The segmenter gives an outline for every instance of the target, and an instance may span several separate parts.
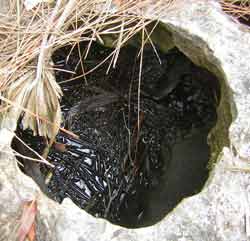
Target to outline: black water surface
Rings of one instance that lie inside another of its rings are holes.
[[[61,104],[64,118],[62,125],[77,135],[78,139],[60,132],[57,137],[56,144],[51,148],[48,159],[55,165],[55,169],[41,168],[44,175],[53,174],[49,184],[47,192],[50,197],[60,202],[66,197],[70,197],[76,204],[95,216],[105,218],[114,223],[128,227],[138,227],[153,224],[161,219],[185,197],[195,194],[201,190],[208,176],[207,164],[210,156],[207,141],[208,132],[216,122],[216,108],[219,97],[219,86],[218,81],[210,72],[196,66],[184,55],[177,49],[173,49],[167,54],[158,53],[162,61],[160,65],[153,50],[147,49],[144,53],[143,68],[139,101],[138,102],[139,68],[138,49],[127,46],[122,49],[116,66],[106,74],[109,62],[104,64],[85,78],[81,77],[69,82],[67,80],[81,75],[82,71],[77,48],[73,49],[69,46],[58,50],[54,54],[53,59],[57,68],[76,72],[75,74],[56,71],[57,81],[61,84],[64,94]],[[84,72],[88,71],[105,58],[112,50],[101,46],[94,43],[84,64]],[[80,49],[82,55],[88,46],[82,43]],[[67,150],[61,151],[58,144]]]

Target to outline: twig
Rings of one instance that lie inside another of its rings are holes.
[[[42,156],[37,152],[30,147],[20,138],[15,134],[15,136],[24,146],[25,144],[25,147],[31,151],[42,160],[40,161],[43,162],[43,163],[48,165],[49,166],[54,167],[54,165],[49,162]]]

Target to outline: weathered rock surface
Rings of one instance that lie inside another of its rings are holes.
[[[9,3],[10,5],[9,1],[5,0],[1,0],[0,3],[0,13],[2,14],[6,13],[9,9]]]
[[[219,116],[218,123],[211,134],[210,141],[213,151],[213,159],[217,159],[206,185],[200,194],[183,200],[175,209],[160,222],[153,226],[139,229],[127,229],[113,225],[103,220],[94,218],[76,207],[70,200],[66,200],[60,205],[46,198],[32,180],[21,173],[14,158],[7,147],[13,135],[3,128],[0,132],[0,147],[1,151],[0,174],[0,240],[15,240],[23,201],[36,198],[38,203],[37,230],[37,240],[45,241],[56,240],[60,241],[123,240],[131,241],[142,240],[155,241],[159,240],[178,241],[245,240],[250,240],[250,164],[250,129],[250,87],[250,54],[248,50],[250,42],[250,32],[244,27],[234,22],[221,11],[218,3],[214,1],[185,0],[180,2],[178,6],[164,16],[164,9],[160,19],[165,25],[167,34],[171,33],[173,43],[194,62],[207,68],[218,76],[221,82],[222,92],[221,102],[218,110]],[[147,15],[152,18],[156,18],[148,10]],[[164,41],[164,34],[162,40],[156,41]]]

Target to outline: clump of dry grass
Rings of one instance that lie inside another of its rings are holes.
[[[33,9],[29,11],[24,8],[22,1],[17,1],[11,0],[9,3],[9,12],[0,15],[0,89],[1,111],[1,122],[2,126],[11,119],[17,123],[18,119],[22,118],[24,128],[30,128],[36,134],[53,139],[60,128],[61,116],[59,100],[62,94],[60,87],[57,83],[54,76],[53,63],[51,59],[52,53],[57,49],[69,44],[76,45],[81,41],[87,41],[90,49],[92,41],[98,41],[102,43],[105,36],[112,34],[117,36],[114,45],[115,49],[110,56],[110,66],[115,66],[121,48],[132,36],[144,29],[152,20],[146,19],[143,15],[143,10],[150,4],[151,8],[156,14],[163,11],[163,7],[167,11],[175,0],[158,1],[153,3],[148,0],[127,0],[129,1],[117,0],[112,1],[108,0],[73,0],[65,1],[63,0],[51,1],[53,3],[40,3]],[[141,54],[146,40],[150,38],[150,33],[144,31],[142,43],[142,47]],[[88,53],[88,50],[86,54],[82,59],[83,63]]]
[[[248,0],[220,0],[220,2],[224,11],[237,19],[241,19],[247,22],[250,18],[250,1]]]

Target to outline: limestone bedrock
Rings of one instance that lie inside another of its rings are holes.
[[[212,148],[211,174],[201,193],[184,200],[160,222],[150,227],[138,229],[127,229],[113,225],[104,220],[95,218],[75,206],[69,199],[65,199],[61,205],[54,202],[43,195],[33,181],[18,169],[15,159],[10,153],[7,139],[12,137],[4,127],[0,130],[1,157],[0,166],[0,226],[1,240],[15,240],[15,231],[21,214],[22,204],[25,200],[36,198],[38,203],[37,226],[37,240],[48,241],[54,240],[63,241],[107,241],[111,240],[137,241],[156,241],[160,240],[173,241],[217,241],[250,240],[250,207],[249,203],[250,197],[250,117],[250,53],[249,49],[250,39],[250,31],[245,27],[237,23],[223,13],[217,1],[187,0],[176,2],[171,11],[166,11],[162,7],[162,13],[155,16],[150,7],[143,10],[148,18],[157,19],[160,15],[161,26],[165,26],[169,41],[170,35],[175,45],[196,64],[205,67],[217,75],[220,81],[221,89],[221,100],[218,109],[218,122],[208,138]],[[161,31],[161,37],[156,41],[164,41],[164,35]],[[158,45],[164,49],[164,42]]]

